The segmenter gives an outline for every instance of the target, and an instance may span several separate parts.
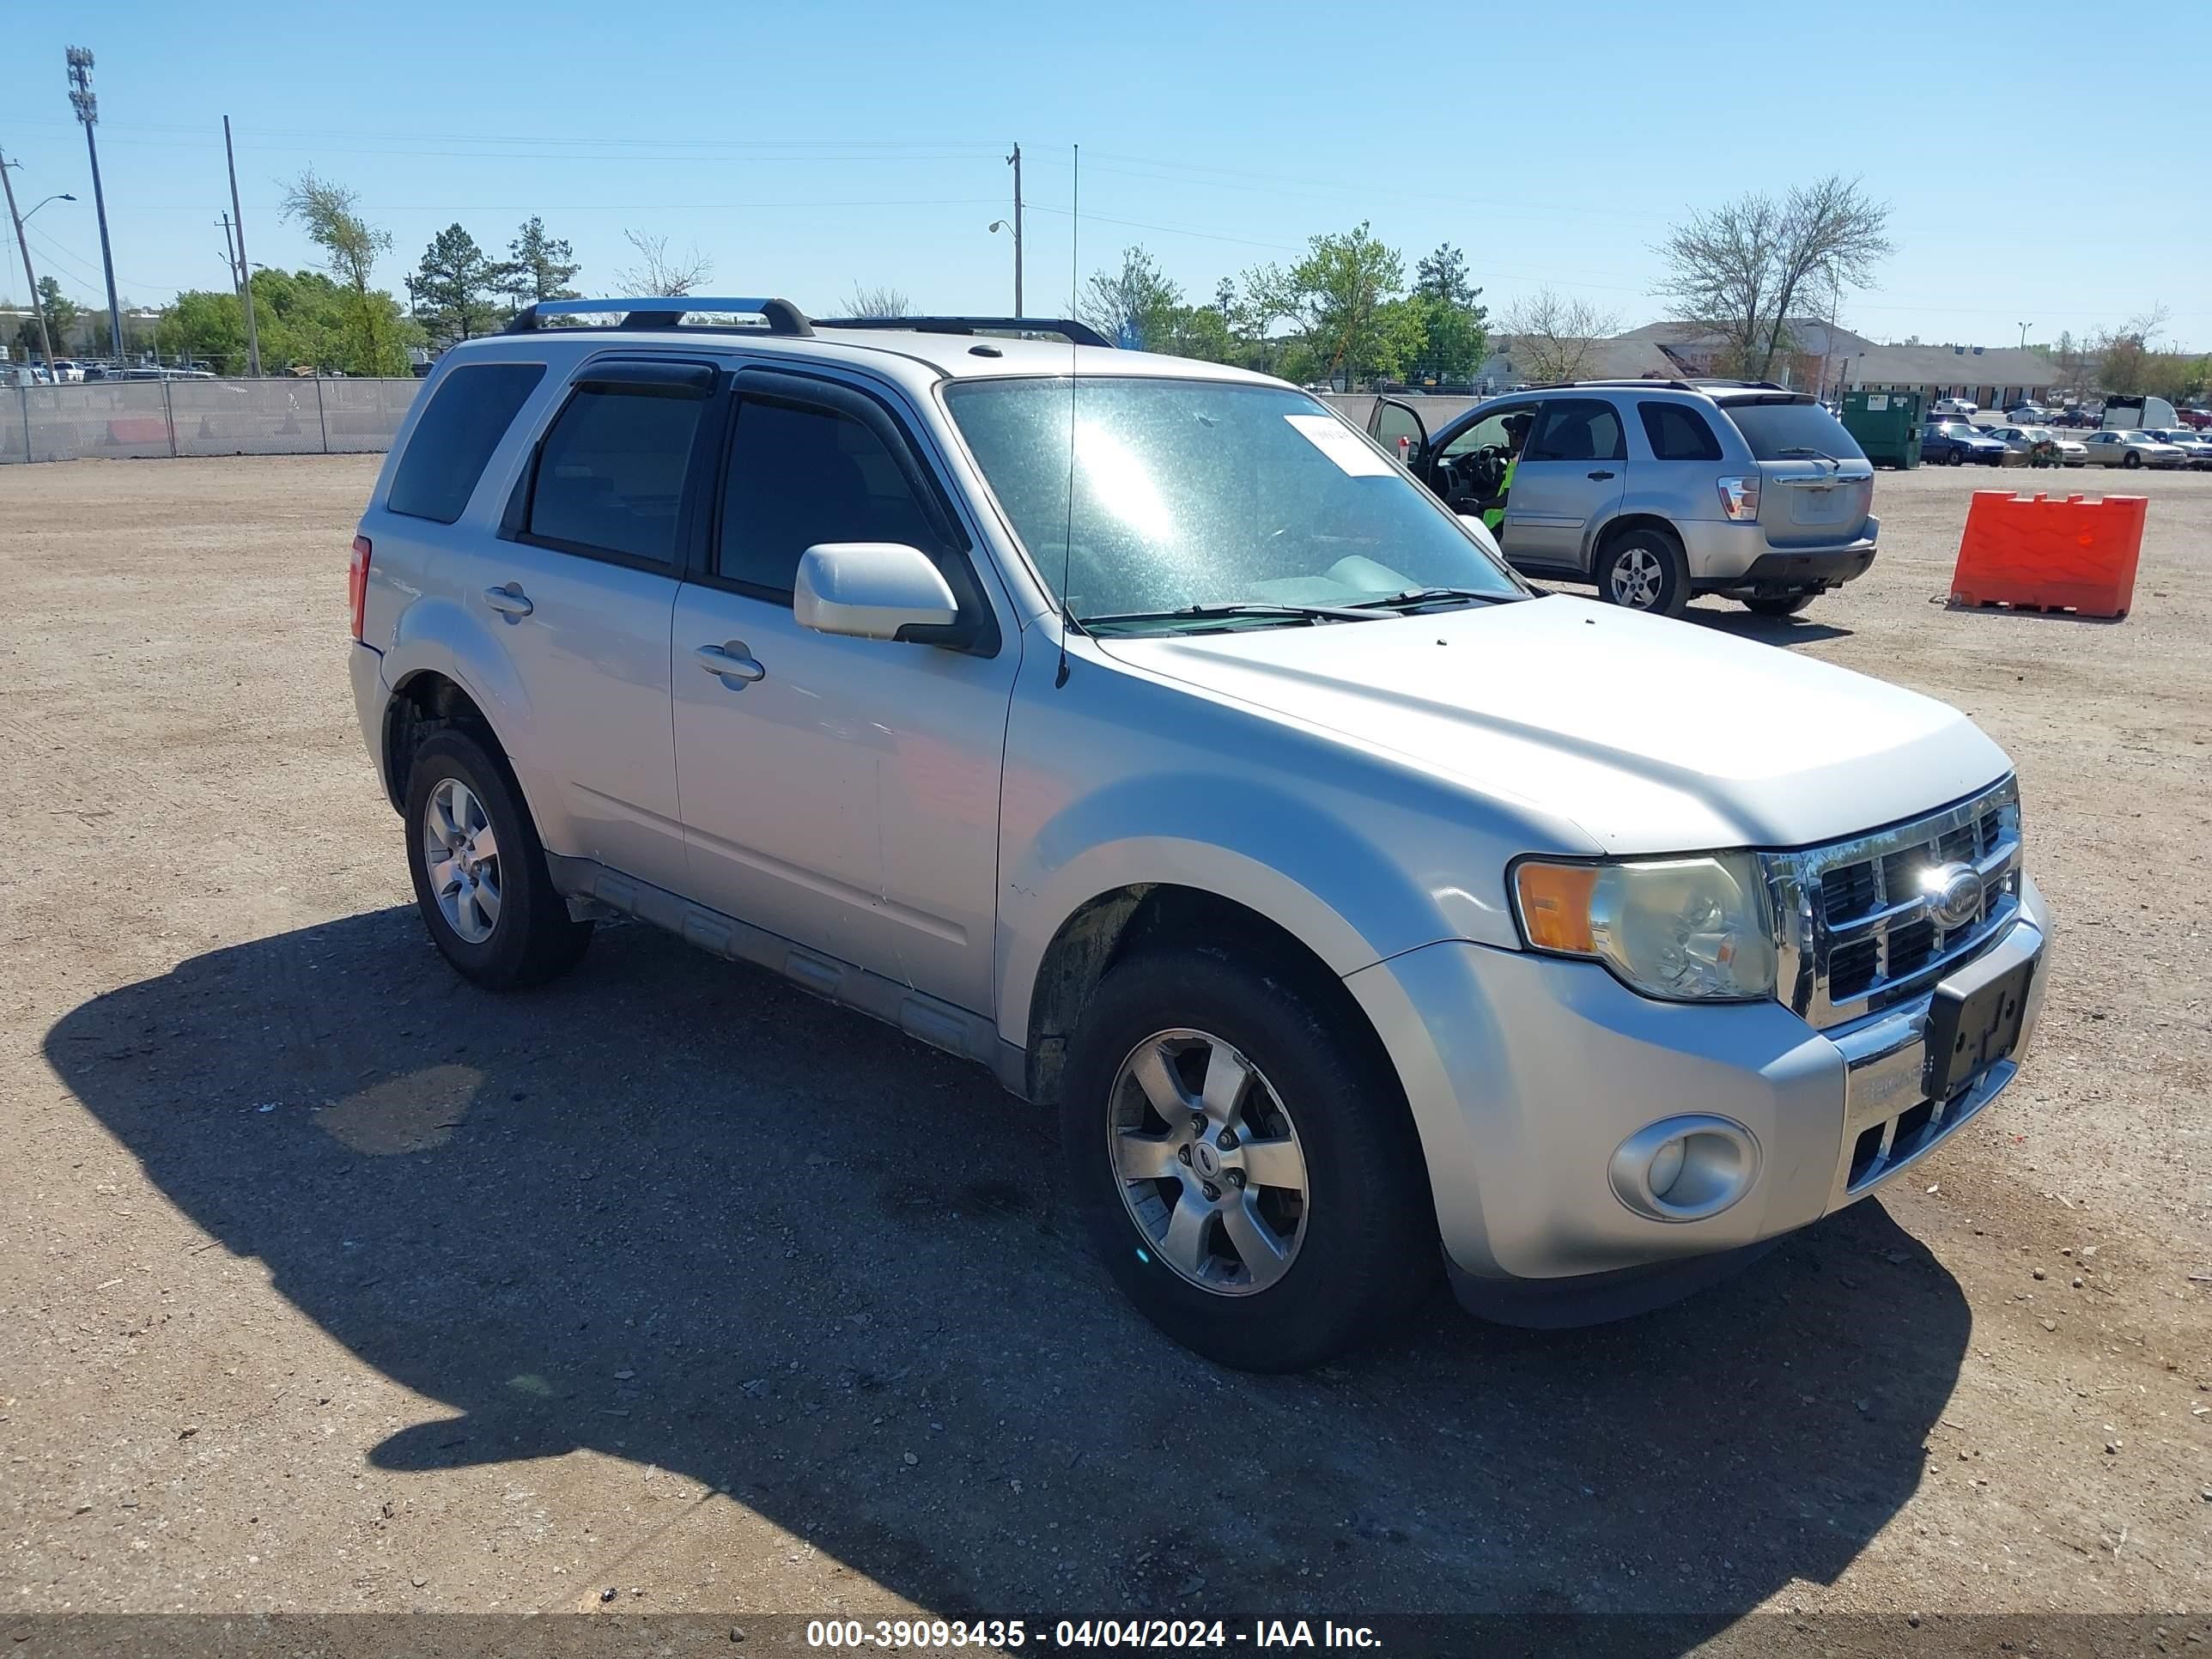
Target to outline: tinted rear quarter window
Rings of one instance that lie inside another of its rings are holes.
[[[611,384],[580,385],[541,444],[526,528],[532,539],[657,564],[673,563],[677,524],[703,399],[687,388]]]
[[[1640,419],[1655,459],[1668,461],[1717,461],[1722,459],[1722,448],[1706,421],[1698,411],[1678,404],[1646,401],[1638,404]]]
[[[1840,423],[1820,405],[1808,402],[1771,403],[1737,402],[1723,404],[1723,411],[1742,434],[1754,458],[1762,461],[1827,457],[1840,460],[1863,459],[1863,452]]]
[[[390,512],[451,525],[461,515],[489,457],[545,372],[542,364],[493,363],[460,367],[449,372],[433,392],[395,471],[386,505]]]

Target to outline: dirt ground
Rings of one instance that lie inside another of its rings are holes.
[[[1666,1611],[1716,1633],[1748,1613],[2201,1612],[2212,1603],[2212,1179],[2206,891],[2212,887],[2212,473],[2127,479],[2153,500],[2133,617],[2117,625],[1942,608],[1974,469],[1881,476],[1883,554],[1869,577],[1784,624],[1709,600],[1695,618],[1914,685],[1971,710],[2019,762],[2034,870],[2058,916],[2058,959],[2039,1049],[2015,1089],[1906,1184],[1808,1231],[1724,1286],[1640,1322],[1559,1335],[1480,1327],[1440,1297],[1390,1345],[1310,1377],[1226,1375],[1167,1344],[1118,1301],[1053,1206],[1051,1127],[974,1069],[640,927],[605,932],[580,972],[543,994],[492,999],[448,973],[413,915],[398,822],[372,782],[343,675],[345,550],[376,457],[54,465],[0,468],[0,1617],[55,1611],[618,1611],[984,1614]]]

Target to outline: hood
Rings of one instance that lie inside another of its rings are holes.
[[[1587,851],[1629,854],[1800,845],[1832,840],[1922,813],[1993,782],[2010,769],[2003,751],[1959,711],[1917,693],[1709,626],[1662,618],[1579,599],[1553,595],[1416,617],[1190,636],[1105,638],[1098,647],[1115,659],[1444,775],[1535,822],[1565,820],[1589,838]]]

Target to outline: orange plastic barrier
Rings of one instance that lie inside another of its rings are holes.
[[[2130,607],[2148,504],[2147,497],[2116,495],[2094,501],[2076,495],[2056,500],[2041,494],[2028,497],[2000,491],[1978,491],[1972,495],[1952,584],[1951,603],[1963,607],[2002,605],[2026,610],[2071,611],[2084,616],[2124,617]]]

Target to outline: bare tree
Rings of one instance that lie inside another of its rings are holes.
[[[904,290],[888,285],[862,285],[856,282],[846,302],[847,314],[865,319],[885,319],[912,316],[909,297]]]
[[[1876,264],[1893,250],[1887,234],[1889,208],[1866,197],[1859,180],[1832,175],[1793,190],[1780,202],[1755,191],[1693,216],[1656,248],[1669,268],[1659,291],[1669,296],[1673,316],[1702,331],[1717,334],[1723,340],[1723,367],[1752,378],[1767,378],[1776,356],[1786,350],[1792,307],[1827,296],[1832,310],[1843,293],[1869,286]]]
[[[626,228],[623,234],[638,255],[639,264],[615,272],[617,285],[626,294],[640,295],[681,296],[689,295],[712,275],[712,261],[692,243],[680,257],[669,254],[666,238]]]
[[[2164,304],[2156,304],[2128,319],[2118,329],[2100,330],[2091,349],[2098,360],[2098,382],[2105,392],[2123,395],[2136,395],[2158,390],[2154,382],[2161,380],[2160,356],[2154,344],[2164,330],[2171,314]]]
[[[1532,384],[1565,382],[1589,377],[1598,366],[1604,341],[1620,331],[1618,316],[1601,311],[1586,300],[1569,299],[1547,288],[1509,306],[1499,322],[1500,333],[1510,337],[1515,365]]]

